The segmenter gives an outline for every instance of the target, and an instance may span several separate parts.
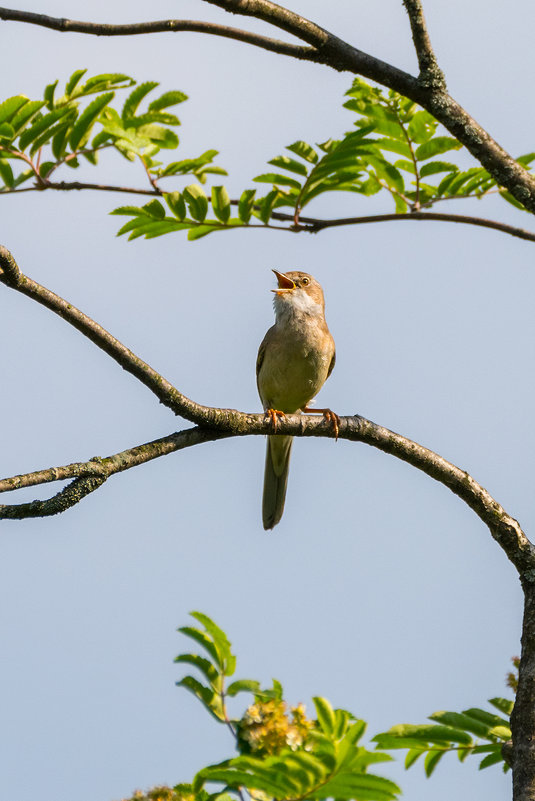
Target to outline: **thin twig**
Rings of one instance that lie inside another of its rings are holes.
[[[241,29],[203,21],[171,19],[128,24],[117,24],[97,23],[60,18],[32,12],[0,7],[0,20],[24,22],[62,32],[73,32],[101,36],[126,36],[157,33],[192,32],[214,35],[243,42],[283,55],[291,56],[300,59],[313,59],[317,54],[315,48],[295,45]]]
[[[271,216],[274,220],[291,223],[290,227],[250,224],[242,228],[258,227],[264,229],[287,231],[293,233],[307,232],[314,233],[334,227],[392,221],[423,220],[468,224],[491,229],[528,241],[535,241],[535,233],[522,228],[492,220],[473,216],[430,212],[393,213],[342,218],[328,220],[310,217],[299,217],[299,226],[295,226],[294,215],[274,211]],[[143,195],[160,197],[165,193],[160,189],[139,189],[130,187],[82,182],[51,182],[47,181],[44,186],[36,186],[0,193],[5,195],[32,191],[42,191],[49,189],[61,191],[80,190],[91,190]],[[220,230],[242,230],[241,226],[226,226],[222,224]],[[231,204],[238,205],[239,200],[231,200]],[[466,195],[455,199],[464,199],[472,196]]]

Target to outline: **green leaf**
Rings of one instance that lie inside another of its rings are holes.
[[[21,95],[11,97],[0,103],[0,123],[9,122],[21,108],[27,104],[29,100],[26,96]],[[43,104],[37,101],[37,110],[42,107]]]
[[[108,92],[94,99],[85,109],[75,124],[69,138],[69,143],[72,150],[75,151],[81,146],[83,146],[89,137],[92,126],[99,116],[102,111],[114,97],[114,92]]]
[[[221,230],[221,225],[218,221],[217,225],[214,221],[214,224],[204,223],[206,224],[194,224],[189,228],[188,233],[188,241],[194,241],[203,237],[215,231]]]
[[[0,138],[11,141],[14,138],[15,134],[13,126],[9,124],[4,122],[5,123],[0,123]]]
[[[238,205],[238,214],[241,221],[246,224],[248,224],[253,211],[254,201],[256,190],[245,190],[240,197]]]
[[[157,199],[153,199],[142,207],[146,214],[157,219],[164,219],[165,215],[165,210],[163,206]]]
[[[67,82],[65,88],[65,94],[69,97],[72,93],[75,88],[87,71],[87,69],[81,69],[75,71],[71,76]]]
[[[27,124],[35,117],[44,105],[44,101],[32,101],[28,100],[25,104],[20,107],[13,117],[9,120],[15,131],[15,135],[24,129]]]
[[[246,692],[257,693],[260,689],[260,685],[257,680],[241,679],[233,682],[227,687],[226,694],[232,698],[241,692]]]
[[[382,138],[374,140],[375,145],[381,150],[385,150],[389,152],[394,152],[408,159],[412,159],[412,153],[410,148],[406,141],[387,138]]]
[[[284,169],[298,174],[304,176],[308,174],[307,166],[287,156],[279,156],[267,162],[276,167]]]
[[[58,79],[53,83],[47,85],[44,91],[44,99],[46,103],[48,109],[51,110],[54,108],[54,94],[58,83]]]
[[[199,669],[210,683],[216,683],[220,677],[219,672],[209,660],[196,654],[181,654],[174,659],[174,662],[179,663],[185,663],[193,665]]]
[[[205,686],[191,676],[186,676],[180,681],[176,682],[176,685],[187,689],[198,698],[208,711],[219,721],[224,721],[225,717],[222,708],[220,696],[208,687]]]
[[[489,725],[464,713],[460,713],[444,711],[439,711],[430,716],[430,718],[442,724],[460,729],[474,734],[480,737],[487,737],[491,728]]]
[[[13,187],[14,182],[14,178],[12,169],[10,165],[7,161],[0,159],[0,176],[5,186],[9,188]]]
[[[429,751],[425,758],[424,765],[424,769],[427,777],[431,776],[438,763],[442,758],[447,751],[436,750],[438,751]]]
[[[421,145],[416,149],[415,154],[418,161],[424,161],[442,153],[452,150],[459,150],[463,145],[457,140],[451,137],[443,136],[437,136]]]
[[[482,759],[479,765],[479,770],[481,770],[496,764],[504,762],[504,760],[501,751],[501,746],[494,752],[489,754]]]
[[[231,211],[230,198],[226,189],[224,186],[213,186],[211,192],[211,197],[212,207],[216,217],[223,223],[226,224],[229,220]]]
[[[196,611],[189,613],[203,625],[208,633],[212,638],[215,646],[220,656],[221,664],[225,669],[225,676],[233,675],[236,660],[231,651],[231,644],[223,630],[209,617],[203,613]],[[230,673],[228,668],[232,668]]]
[[[221,656],[212,639],[207,633],[192,627],[186,626],[178,629],[178,631],[193,639],[205,649],[219,667],[222,667],[221,662]]]
[[[51,171],[56,166],[56,162],[51,161],[47,161],[40,164],[39,169],[39,173],[41,177],[46,179]]]
[[[458,166],[452,163],[439,161],[434,161],[423,165],[420,169],[420,175],[422,178],[427,176],[444,172],[458,172]]]
[[[177,191],[164,194],[164,199],[172,212],[179,220],[183,220],[186,217],[187,213],[185,202],[180,192]]]
[[[313,698],[313,700],[316,710],[317,718],[323,732],[328,735],[333,735],[336,721],[334,711],[331,705],[327,699],[318,696]]]
[[[405,769],[409,769],[417,760],[425,752],[420,749],[409,749],[407,752],[404,765]]]
[[[500,711],[507,715],[508,719],[510,717],[513,711],[514,705],[514,701],[505,698],[495,697],[496,698],[489,699],[489,703]]]
[[[67,109],[67,113],[64,114],[61,119],[49,128],[48,128],[39,136],[35,138],[30,149],[30,156],[33,156],[43,146],[50,143],[58,133],[65,132],[68,134],[72,122],[75,117],[71,109]]]
[[[183,190],[183,196],[187,204],[191,214],[194,219],[200,222],[204,222],[208,209],[208,200],[202,188],[196,184],[191,184]]]
[[[75,96],[82,96],[107,90],[111,88],[126,88],[136,83],[131,77],[120,73],[106,73],[94,76],[86,81],[83,87],[75,92]]]
[[[499,716],[478,708],[471,708],[467,710],[463,710],[463,714],[467,715],[486,724],[491,728],[495,726],[508,725],[508,721]],[[509,708],[512,710],[513,702],[507,702]],[[492,704],[492,701],[488,702]],[[510,714],[507,711],[506,714]]]
[[[145,82],[137,86],[126,99],[122,109],[121,116],[126,127],[132,118],[135,117],[135,113],[144,97],[160,84],[157,82]]]
[[[263,198],[257,200],[256,204],[259,209],[255,213],[264,224],[268,224],[272,212],[279,195],[279,191],[276,188]]]
[[[408,126],[408,133],[411,139],[417,144],[422,144],[430,140],[435,133],[438,123],[436,119],[425,110],[420,110],[414,114]]]
[[[52,152],[56,159],[59,160],[65,156],[68,144],[69,127],[65,127],[55,133],[52,139]]]
[[[400,159],[395,162],[394,166],[399,170],[403,170],[412,174],[412,175],[416,175],[416,170],[413,162],[406,160]]]
[[[318,155],[316,151],[307,143],[303,141],[297,141],[285,149],[289,150],[295,153],[307,161],[315,164],[318,160]]]
[[[505,741],[511,739],[511,730],[509,726],[497,726],[490,730],[489,735],[493,737],[496,737]]]
[[[19,146],[20,150],[24,151],[28,145],[32,143],[38,136],[51,129],[59,119],[69,112],[69,108],[56,109],[39,118],[27,129],[20,135],[19,142]]]
[[[526,211],[526,208],[512,195],[508,191],[504,190],[499,193],[501,197],[516,208],[521,210]]]
[[[266,173],[255,177],[253,180],[255,182],[273,184],[292,187],[297,189],[301,189],[301,184],[297,180],[285,175],[273,173]]]
[[[139,127],[137,130],[138,136],[145,137],[162,148],[169,149],[175,149],[179,143],[179,139],[175,132],[161,126],[153,124],[149,124]]]
[[[183,160],[170,163],[162,169],[158,171],[159,175],[164,176],[178,174],[196,173],[202,167],[212,162],[214,157],[218,155],[218,150],[208,150],[196,158]]]
[[[150,103],[149,107],[149,111],[160,111],[160,110],[183,102],[188,99],[188,96],[182,92],[178,91],[167,91],[158,98]]]

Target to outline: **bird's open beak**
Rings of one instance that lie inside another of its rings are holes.
[[[282,295],[286,292],[290,291],[296,288],[294,281],[289,278],[284,274],[277,271],[278,270],[272,269],[277,278],[278,282],[278,289],[272,291],[278,295]]]

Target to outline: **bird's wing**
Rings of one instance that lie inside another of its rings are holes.
[[[266,347],[266,337],[262,342],[259,347],[256,364],[256,376],[258,381],[259,373],[264,360]]]
[[[336,353],[334,350],[333,354],[329,367],[327,375],[327,379],[330,375],[335,365],[336,359]]]

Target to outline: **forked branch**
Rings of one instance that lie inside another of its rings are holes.
[[[173,434],[102,459],[97,457],[85,462],[30,473],[0,482],[0,492],[71,478],[75,479],[52,499],[15,506],[0,507],[0,518],[17,518],[57,513],[68,508],[99,487],[109,476],[171,452],[200,443],[231,436],[260,435],[273,433],[270,422],[261,414],[248,414],[234,410],[202,406],[189,399],[102,327],[66,301],[22,274],[11,253],[5,247],[0,247],[0,282],[25,294],[58,314],[105,352],[152,391],[160,401],[174,412],[196,423],[198,427]],[[426,448],[357,415],[340,419],[339,438],[368,444],[405,461],[442,483],[469,505],[486,525],[522,576],[535,569],[535,552],[516,521],[467,473]],[[305,415],[291,415],[280,421],[277,433],[298,436],[333,436],[332,428],[326,420]]]

